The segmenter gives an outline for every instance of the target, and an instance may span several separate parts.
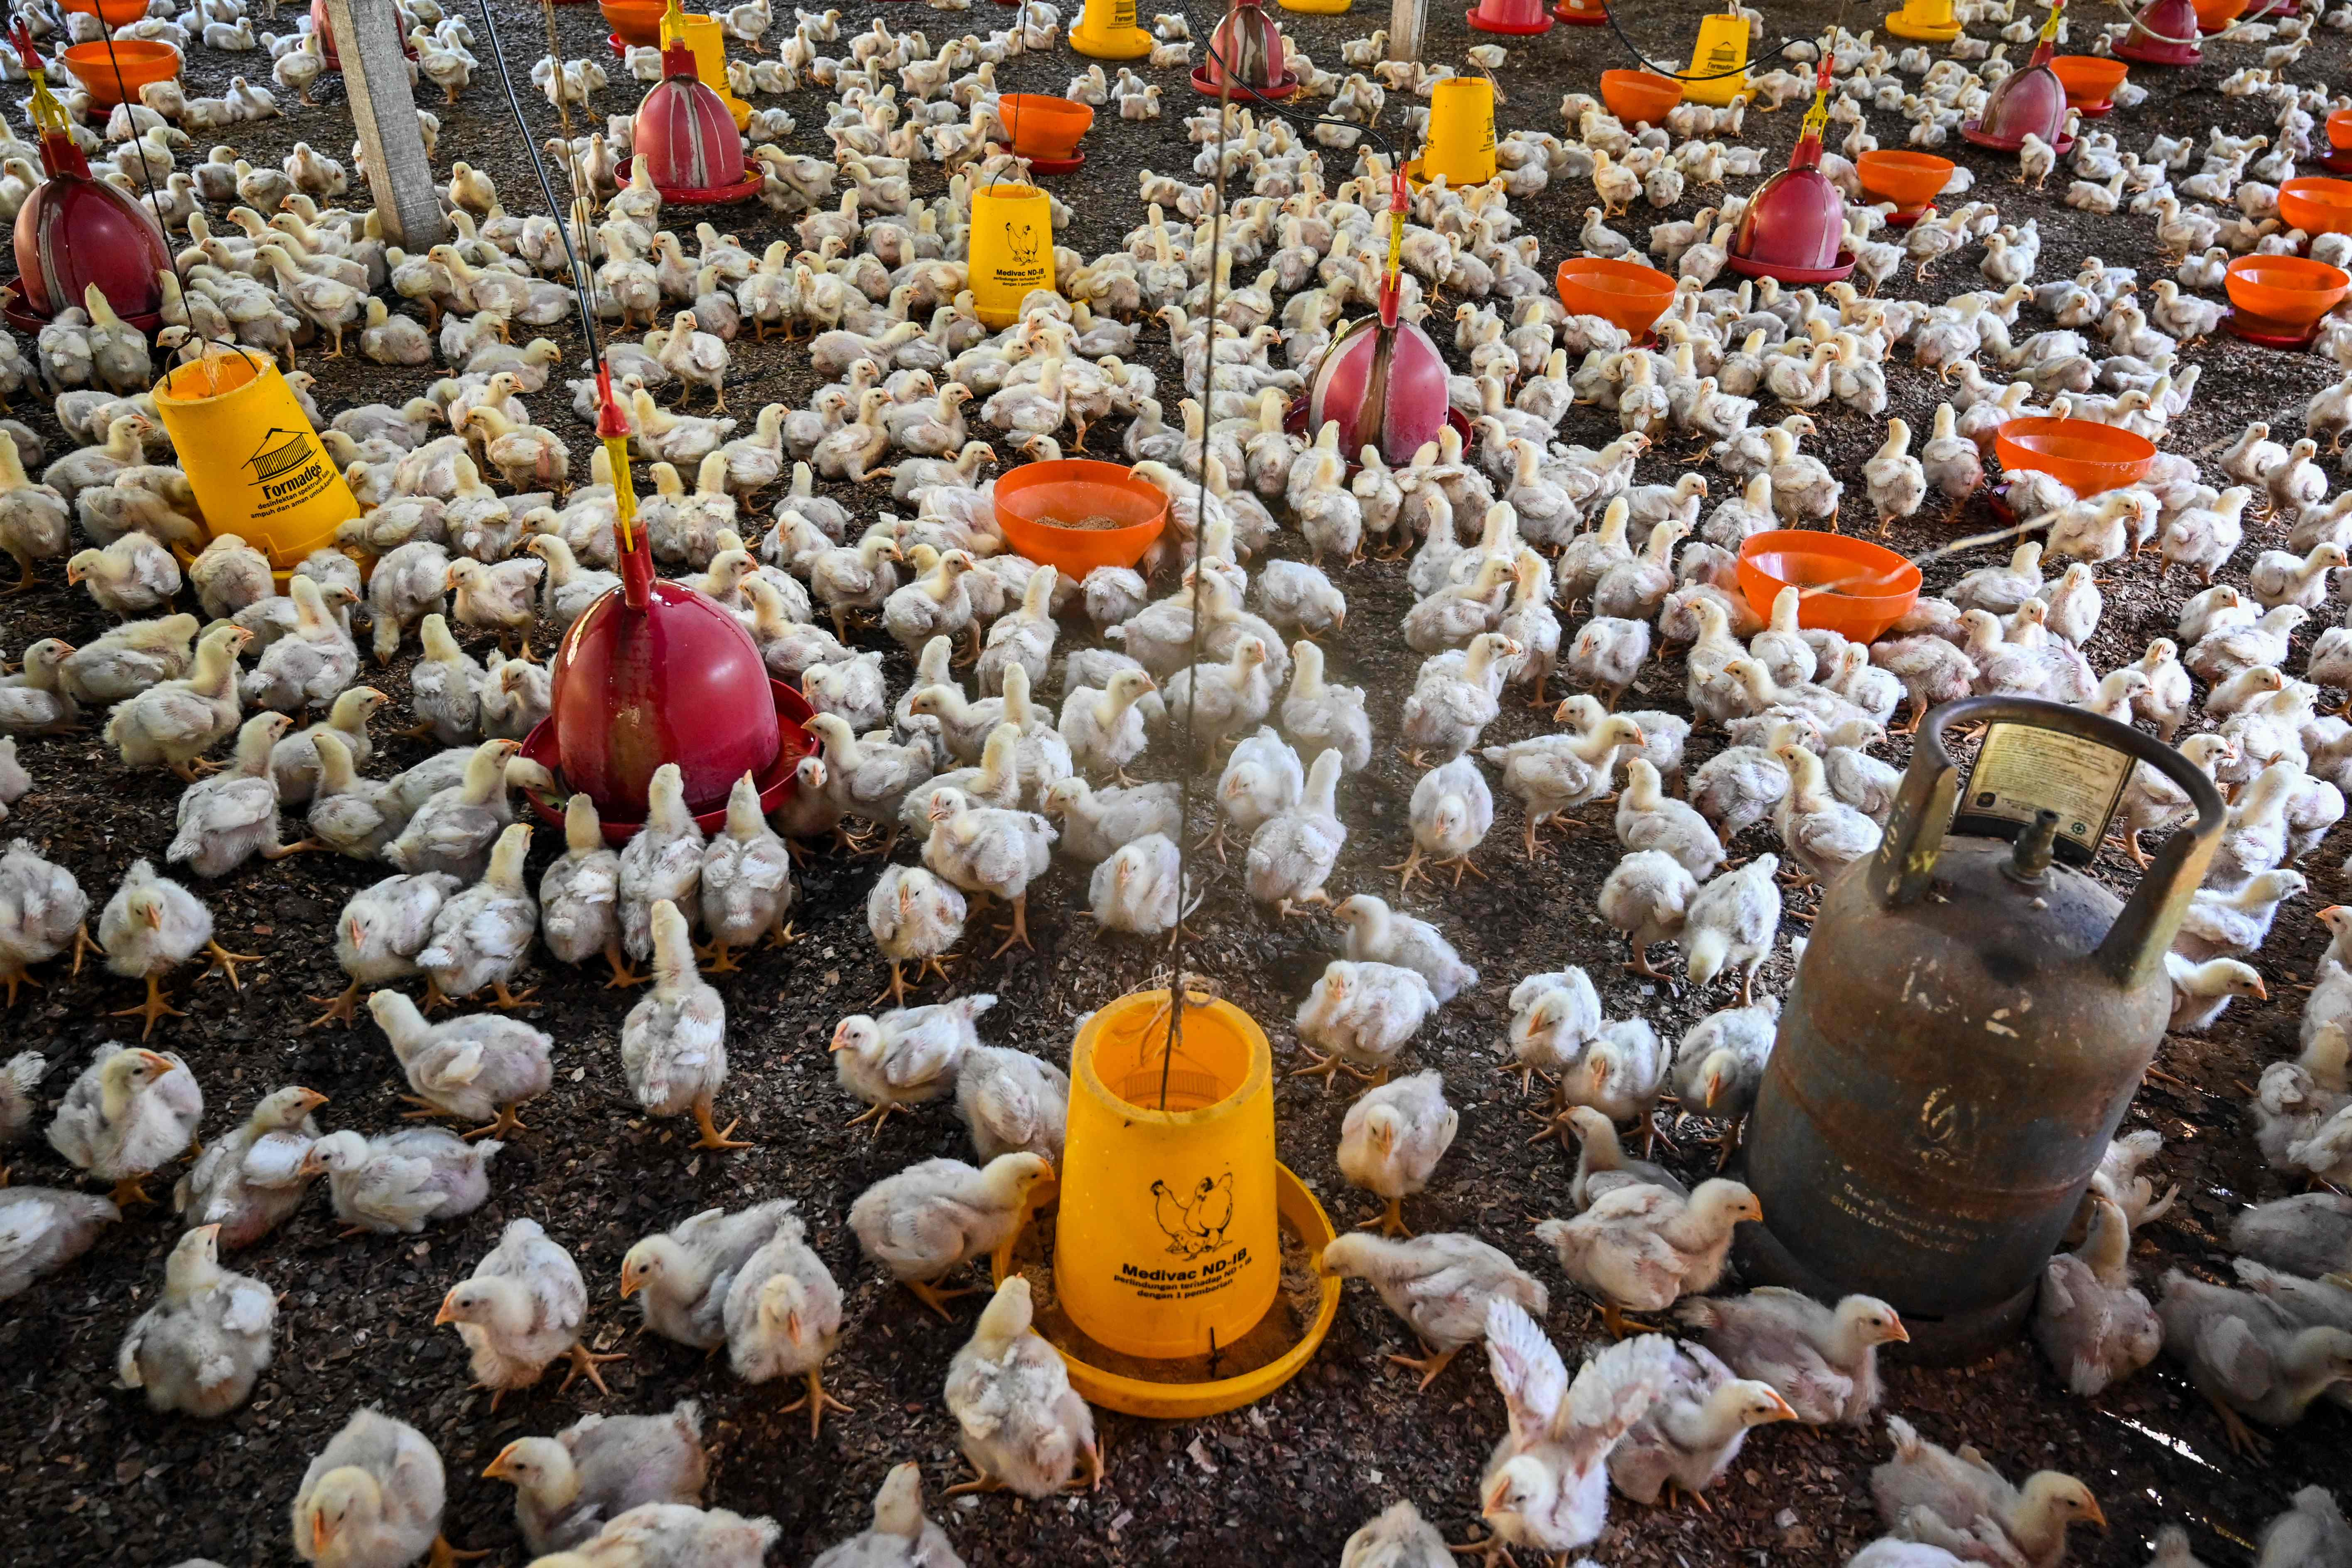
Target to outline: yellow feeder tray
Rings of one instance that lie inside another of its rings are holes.
[[[152,387],[157,412],[178,454],[209,532],[233,532],[268,553],[275,569],[286,573],[317,549],[332,543],[339,525],[360,513],[358,503],[274,361],[267,354],[210,345],[202,358],[177,365]]]
[[[1451,189],[1483,184],[1495,178],[1498,168],[1494,118],[1494,84],[1490,78],[1477,76],[1445,78],[1433,86],[1423,157],[1407,164],[1406,174],[1416,185],[1443,174]]]
[[[1341,1280],[1336,1276],[1318,1279],[1318,1308],[1295,1345],[1276,1359],[1251,1371],[1216,1381],[1193,1383],[1156,1382],[1097,1367],[1057,1342],[1055,1347],[1064,1362],[1074,1387],[1090,1403],[1129,1415],[1161,1420],[1195,1419],[1237,1408],[1262,1399],[1295,1377],[1318,1352],[1332,1327],[1341,1299]],[[1321,1204],[1288,1167],[1277,1163],[1275,1168],[1276,1209],[1281,1222],[1316,1258],[1338,1233]],[[992,1255],[992,1283],[1000,1284],[1011,1274],[1027,1226]],[[1031,1214],[1038,1214],[1054,1200],[1056,1189],[1050,1181],[1033,1190]]]
[[[1886,29],[1896,36],[1919,41],[1946,42],[1957,37],[1963,31],[1963,25],[1955,17],[1953,0],[1906,0],[1904,6],[1885,19]]]
[[[1296,13],[1316,15],[1337,15],[1348,12],[1353,0],[1276,0],[1281,8]]]
[[[1131,59],[1149,55],[1153,46],[1152,37],[1139,26],[1136,0],[1085,0],[1081,17],[1068,34],[1070,46],[1077,52],[1094,58],[1110,59]]]

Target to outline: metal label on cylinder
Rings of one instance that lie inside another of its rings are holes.
[[[1954,832],[2007,838],[2045,809],[2057,814],[2055,855],[2070,864],[2086,867],[2095,856],[2136,764],[2129,755],[2088,739],[2028,724],[1998,721],[1989,727],[1953,825]]]

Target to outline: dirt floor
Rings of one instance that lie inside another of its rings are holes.
[[[113,1382],[116,1342],[155,1290],[177,1230],[168,1212],[136,1210],[87,1257],[0,1310],[0,1469],[22,1561],[63,1564],[288,1562],[287,1510],[305,1464],[354,1408],[375,1404],[422,1428],[448,1465],[450,1539],[521,1563],[506,1486],[475,1478],[502,1445],[595,1411],[646,1412],[699,1399],[715,1450],[712,1502],[779,1521],[787,1563],[860,1529],[885,1471],[912,1458],[955,1545],[974,1565],[1333,1562],[1349,1531],[1392,1501],[1409,1498],[1455,1542],[1475,1534],[1475,1479],[1505,1415],[1475,1352],[1425,1395],[1381,1357],[1413,1345],[1368,1289],[1351,1288],[1323,1352],[1296,1382],[1244,1411],[1166,1425],[1102,1414],[1109,1472],[1097,1494],[1033,1506],[1006,1496],[939,1503],[961,1462],[939,1388],[974,1310],[948,1328],[860,1258],[845,1215],[864,1186],[919,1159],[969,1150],[946,1106],[854,1131],[823,1046],[839,1016],[867,1008],[886,978],[861,915],[877,862],[821,855],[804,875],[797,943],[721,977],[734,1072],[721,1101],[755,1146],[730,1155],[684,1152],[677,1126],[644,1118],[622,1080],[614,1042],[632,997],[603,988],[602,973],[544,969],[533,1018],[558,1040],[558,1080],[496,1163],[488,1205],[419,1237],[343,1239],[322,1195],[235,1265],[285,1292],[275,1363],[248,1405],[215,1424],[158,1416]],[[1669,1038],[1727,1000],[1638,981],[1591,901],[1618,854],[1602,818],[1532,867],[1518,858],[1518,808],[1506,796],[1475,878],[1414,889],[1404,907],[1439,923],[1484,976],[1412,1043],[1409,1062],[1443,1068],[1462,1130],[1412,1222],[1483,1234],[1550,1284],[1552,1331],[1572,1365],[1599,1331],[1528,1227],[1568,1208],[1569,1161],[1535,1147],[1516,1082],[1495,1072],[1517,978],[1577,963],[1592,974],[1611,1016],[1644,1015]],[[2137,1567],[2159,1525],[2183,1522],[2208,1563],[2244,1563],[2263,1523],[2308,1482],[2342,1483],[2352,1419],[2324,1406],[2260,1463],[2231,1456],[2213,1415],[2167,1363],[2094,1402],[2077,1400],[2024,1343],[1966,1369],[1926,1370],[1890,1355],[1887,1405],[1943,1443],[1972,1442],[2010,1474],[2054,1466],[2088,1481],[2113,1527],[2074,1542],[2078,1561]],[[383,868],[310,855],[203,886],[226,946],[266,955],[239,992],[185,973],[153,1044],[186,1055],[206,1091],[205,1138],[226,1133],[262,1093],[298,1081],[331,1096],[323,1123],[376,1131],[396,1125],[402,1085],[374,1029],[306,1031],[312,996],[341,987],[325,931],[345,898]],[[719,1362],[646,1336],[614,1291],[622,1253],[636,1239],[706,1207],[792,1195],[847,1298],[846,1331],[827,1383],[855,1408],[813,1443],[782,1385],[744,1386]],[[2293,1044],[2298,996],[2323,942],[2308,913],[2343,894],[2333,846],[2258,959],[2277,1002],[2233,1007],[2210,1037],[2172,1038],[2128,1121],[2166,1136],[2158,1173],[2185,1195],[2135,1247],[2145,1288],[2173,1266],[2227,1277],[2220,1237],[2240,1205],[2285,1191],[2255,1154],[2243,1090]],[[1758,1436],[1706,1513],[1616,1504],[1593,1556],[1609,1564],[1836,1563],[1879,1531],[1865,1484],[1883,1436],[1781,1426]],[[543,1220],[592,1281],[591,1343],[630,1355],[604,1369],[613,1397],[550,1381],[490,1414],[454,1333],[429,1326],[439,1298],[523,1214]],[[1065,1062],[1074,1018],[1163,971],[1165,951],[1081,921],[1086,874],[1065,861],[1030,896],[1036,952],[959,967],[954,987],[997,994],[983,1037]],[[1352,607],[1331,675],[1372,692],[1377,760],[1340,790],[1349,842],[1330,889],[1393,894],[1413,773],[1390,745],[1418,658],[1390,633],[1411,602],[1401,564],[1370,563],[1339,577]],[[5,826],[75,871],[97,905],[135,857],[162,858],[179,787],[167,774],[130,773],[91,734],[20,743],[37,785]],[[1341,940],[1328,917],[1275,921],[1211,862],[1189,962],[1267,1026],[1280,1068],[1296,1059],[1290,1016]],[[1198,100],[1171,68],[1160,121],[1097,124],[1084,171],[1055,184],[1076,216],[1061,242],[1098,253],[1140,219],[1137,172],[1190,169],[1181,119]],[[2260,416],[2290,436],[2333,365],[2221,339],[2188,351],[2205,378],[2169,448],[2202,454]],[[137,990],[91,965],[72,980],[53,965],[6,1022],[6,1048],[46,1051],[50,1108]],[[2044,280],[2089,253],[2158,276],[2150,220],[2086,216],[2015,183],[2008,160],[1952,144],[2006,217],[2041,221]],[[1568,28],[1509,45],[1502,125],[1559,128],[1559,97],[1631,60],[1609,32]],[[2200,70],[2162,76],[2147,105],[2106,121],[2131,149],[2162,133],[2267,130],[2259,110],[2214,88],[2260,50],[2223,44]],[[483,70],[441,121],[438,168],[458,154],[488,170],[518,212],[541,205],[472,15]],[[1278,1089],[1279,1151],[1345,1225],[1373,1206],[1339,1179],[1331,1158],[1345,1102],[1310,1080]],[[2110,668],[2170,629],[2186,590],[2158,582],[2153,561],[2112,563],[2094,663]],[[738,342],[729,401],[741,416],[814,388],[803,349]],[[0,644],[96,635],[101,616],[53,581],[0,606]],[[303,138],[341,155],[351,145],[340,80],[328,77],[312,109],[245,132],[236,145],[259,163]],[[389,370],[304,351],[322,409],[414,395],[437,372]],[[1858,467],[1882,439],[1878,422],[1825,409],[1818,449],[1848,481],[1847,526],[1867,525]],[[1549,267],[1572,251],[1590,187],[1561,184],[1519,207]],[[1013,13],[849,3],[842,28],[986,29]],[[503,3],[496,11],[537,138],[553,115],[520,79],[544,49],[539,12]],[[1685,47],[1701,5],[1672,0],[1626,13],[1625,28],[1656,57]],[[1279,18],[1326,65],[1382,14]],[[1057,92],[1083,63],[1064,47],[1008,63],[1003,88]],[[1907,364],[1890,368],[1892,406],[1925,438],[1940,384]],[[1876,13],[1812,3],[1768,11],[1769,33],[1874,24]],[[1980,500],[1949,526],[1923,515],[1893,540],[1912,553],[1994,526]],[[233,72],[267,79],[267,56],[196,49],[189,85],[217,92]],[[1892,289],[1937,299],[1979,285],[1971,252]],[[11,1152],[16,1182],[72,1185],[77,1173],[38,1142]],[[605,26],[592,6],[556,13],[567,55],[601,54]],[[1454,63],[1475,37],[1443,5],[1430,16],[1427,58]],[[801,121],[791,148],[823,153],[824,92],[783,100]],[[1682,708],[1680,668],[1653,663],[1635,705]],[[2296,79],[2326,81],[2346,66],[2340,37],[2324,30]],[[394,696],[378,735],[404,727],[409,644],[399,665],[366,677]],[[1795,108],[1747,121],[1777,163],[1796,133]],[[1489,743],[1547,731],[1550,718],[1507,700]],[[753,249],[789,229],[756,206],[730,219]],[[561,394],[530,399],[535,416],[587,446]],[[1599,447],[1614,422],[1580,408],[1560,436]],[[1689,452],[1668,442],[1644,460],[1642,479],[1671,479]],[[383,740],[374,773],[419,761],[422,742]],[[616,67],[596,110],[624,112],[639,91]],[[2230,581],[2284,531],[2251,525]],[[1155,328],[1140,357],[1171,384],[1166,335]],[[1990,558],[1984,552],[1930,568],[1931,589]],[[936,165],[916,165],[918,195],[942,188]],[[2099,872],[2122,885],[2131,868],[2111,850]],[[1764,974],[1777,993],[1790,973],[1785,951]],[[889,648],[894,694],[910,668]],[[531,876],[561,846],[543,834]],[[1715,199],[1694,189],[1672,218]],[[56,443],[54,420],[18,409]],[[856,495],[861,519],[889,499]],[[1706,1155],[1665,1156],[1691,1174]]]

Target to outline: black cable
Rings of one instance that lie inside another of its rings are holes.
[[[1754,65],[1782,58],[1790,48],[1805,40],[1785,37],[1780,45],[1764,56],[1752,58],[1734,68],[1701,75],[1695,75],[1668,69],[1649,60],[1618,24],[1613,8],[1604,5],[1603,16],[1611,31],[1644,69],[1683,83],[1713,81],[1745,75]],[[1843,27],[1843,9],[1836,26]]]
[[[572,272],[573,289],[590,355],[591,373],[602,366],[602,352],[596,331],[593,289],[571,233],[572,209],[569,203],[559,207],[536,142],[520,104],[503,59],[502,49],[488,0],[477,0],[478,10],[484,23],[488,47],[525,150],[530,158]],[[559,97],[563,92],[562,58],[552,58]]]

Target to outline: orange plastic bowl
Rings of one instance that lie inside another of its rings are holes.
[[[1168,497],[1150,482],[1132,477],[1122,465],[1092,459],[1066,458],[1021,465],[994,480],[993,496],[997,523],[1015,550],[1031,560],[1051,565],[1075,581],[1099,566],[1132,567],[1161,533],[1167,523]],[[1066,527],[1077,520],[1104,517],[1118,519],[1118,527]]]
[[[148,7],[144,0],[65,0],[65,9],[81,14],[100,16],[110,27],[123,27],[140,20],[147,15]]]
[[[2339,152],[2352,151],[2352,109],[2339,109],[2330,112],[2325,122],[2326,133],[2331,147]]]
[[[1012,139],[1015,153],[1026,160],[1066,161],[1075,156],[1078,142],[1091,125],[1096,112],[1090,106],[1064,98],[1042,94],[1013,93],[999,96],[995,115]]]
[[[656,47],[659,44],[660,24],[666,9],[665,0],[602,0],[600,10],[623,45],[634,47]]]
[[[2009,420],[1996,434],[1996,453],[2005,470],[2031,469],[2049,473],[2079,495],[2087,496],[2131,485],[2143,478],[2157,453],[2153,443],[2128,430],[2087,420],[2042,416]]]
[[[1926,206],[1948,184],[1955,167],[1953,161],[1928,153],[1890,149],[1864,151],[1856,163],[1859,180],[1865,195],[1895,205],[1898,211],[1913,211]]]
[[[1645,336],[1657,318],[1674,300],[1676,289],[1675,279],[1659,270],[1635,262],[1580,256],[1560,262],[1555,282],[1565,307],[1574,314],[1601,316],[1638,340]]]
[[[1775,530],[1751,535],[1741,546],[1737,571],[1744,595],[1759,617],[1769,619],[1773,603],[1784,586],[1805,588],[1798,616],[1801,627],[1832,630],[1853,641],[1868,643],[1913,609],[1921,587],[1921,571],[1896,552],[1864,540],[1815,530]]]
[[[1672,78],[1642,69],[1605,69],[1601,76],[1601,94],[1611,113],[1629,124],[1658,122],[1683,100],[1684,85]]]
[[[2304,257],[2250,254],[2231,262],[2224,278],[2227,295],[2242,314],[2259,319],[2255,330],[2262,330],[2261,323],[2273,323],[2284,332],[2305,333],[2352,289],[2352,278],[2338,268]]]
[[[2106,104],[2128,73],[2127,61],[2091,56],[2065,55],[2053,57],[2048,63],[2063,86],[2069,107],[2084,110],[2095,109]]]
[[[181,70],[181,58],[174,47],[161,41],[121,39],[110,47],[105,41],[71,46],[63,52],[68,68],[96,103],[109,108],[136,99],[142,86],[176,78]]]
[[[2290,226],[2312,236],[2334,232],[2352,232],[2352,181],[2319,176],[2306,176],[2288,180],[2279,187],[2278,206],[2281,215]]]
[[[2236,20],[2248,9],[2251,0],[2193,0],[2200,32],[2209,35],[2221,31]]]

